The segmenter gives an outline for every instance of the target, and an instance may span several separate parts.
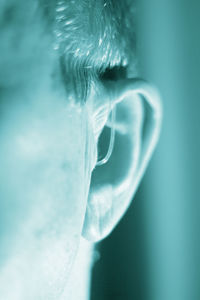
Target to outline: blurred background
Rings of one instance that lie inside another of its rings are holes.
[[[162,94],[164,109],[164,119],[161,139],[132,205],[113,233],[99,245],[101,259],[96,262],[93,269],[93,278],[91,290],[91,300],[200,300],[200,197],[199,193],[200,185],[199,179],[200,161],[200,127],[199,123],[200,103],[200,1],[187,1],[179,0],[167,1],[153,0],[149,1],[141,0],[136,4],[137,10],[137,35],[141,74],[147,79],[156,84]]]

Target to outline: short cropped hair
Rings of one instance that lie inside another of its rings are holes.
[[[55,48],[59,53],[62,72],[63,77],[67,86],[71,87],[73,84],[73,89],[78,99],[85,100],[90,87],[90,83],[97,78],[101,77],[107,69],[126,67],[130,62],[134,63],[136,57],[135,52],[136,45],[135,38],[135,9],[134,0],[56,0],[52,0],[55,5],[54,26],[53,30],[55,35]],[[47,0],[39,0],[44,2]]]

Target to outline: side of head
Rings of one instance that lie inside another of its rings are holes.
[[[3,25],[0,29],[0,106],[1,111],[0,130],[0,226],[0,293],[6,299],[58,299],[69,276],[77,251],[81,236],[91,241],[99,241],[110,233],[127,208],[143,174],[158,139],[161,119],[161,108],[158,94],[152,86],[136,78],[134,47],[135,39],[132,21],[134,9],[132,1],[125,1],[121,4],[114,1],[80,1],[78,6],[76,1],[14,1],[10,2],[4,1],[0,4]],[[114,126],[116,137],[112,155],[105,165],[97,166],[99,148],[104,148],[109,136],[109,127]],[[110,125],[109,115],[112,109],[116,109],[116,121]]]

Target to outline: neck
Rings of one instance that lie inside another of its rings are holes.
[[[90,294],[91,269],[92,267],[93,248],[93,244],[90,243],[83,239],[81,239],[79,248],[75,262],[73,266],[72,272],[69,280],[65,290],[61,299],[64,300],[68,299],[73,300],[89,300]]]

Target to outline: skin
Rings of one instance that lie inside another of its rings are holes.
[[[15,0],[7,1],[0,2],[0,166],[0,294],[2,299],[11,300],[81,299],[83,294],[82,290],[89,284],[83,280],[87,275],[80,272],[89,268],[88,245],[79,247],[81,236],[90,241],[99,241],[109,234],[120,219],[129,205],[155,146],[159,134],[161,115],[160,99],[145,81],[127,78],[135,77],[132,57],[132,20],[131,13],[124,19],[128,1],[119,6],[111,0],[105,3],[89,0],[90,7],[83,0],[77,8],[73,0],[66,1],[64,7],[62,0],[57,7],[57,18],[54,35],[52,17],[55,10],[54,1],[48,1],[48,10],[46,0]],[[105,125],[109,126],[108,116],[113,105],[117,106],[117,116],[114,125],[116,132],[115,147],[111,158],[107,164],[100,168],[95,168],[97,160],[98,139]],[[143,113],[144,105],[138,94],[142,94],[150,107],[148,114],[150,133],[143,133],[142,126],[144,119]],[[112,68],[117,62],[124,68],[128,60],[127,51],[131,54],[126,76],[124,72],[116,73],[113,80]],[[65,55],[65,68],[61,67],[60,60]],[[85,88],[91,79],[90,91],[87,95]],[[112,72],[105,73],[109,65]],[[76,273],[72,267],[75,261]],[[76,36],[82,36],[81,42]],[[69,12],[72,19],[67,18]],[[105,70],[100,75],[99,70]],[[88,99],[79,99],[83,96]]]
[[[25,1],[10,3],[9,8],[6,1],[0,4],[1,17],[0,34],[0,109],[1,113],[0,126],[0,242],[0,293],[2,299],[59,299],[68,278],[78,247],[83,226],[90,176],[96,157],[90,154],[86,165],[85,154],[96,146],[90,128],[87,107],[76,104],[72,105],[72,95],[66,94],[63,81],[60,76],[57,53],[53,49],[53,42],[46,30],[46,24],[36,7],[35,1],[30,1],[28,5]]]

